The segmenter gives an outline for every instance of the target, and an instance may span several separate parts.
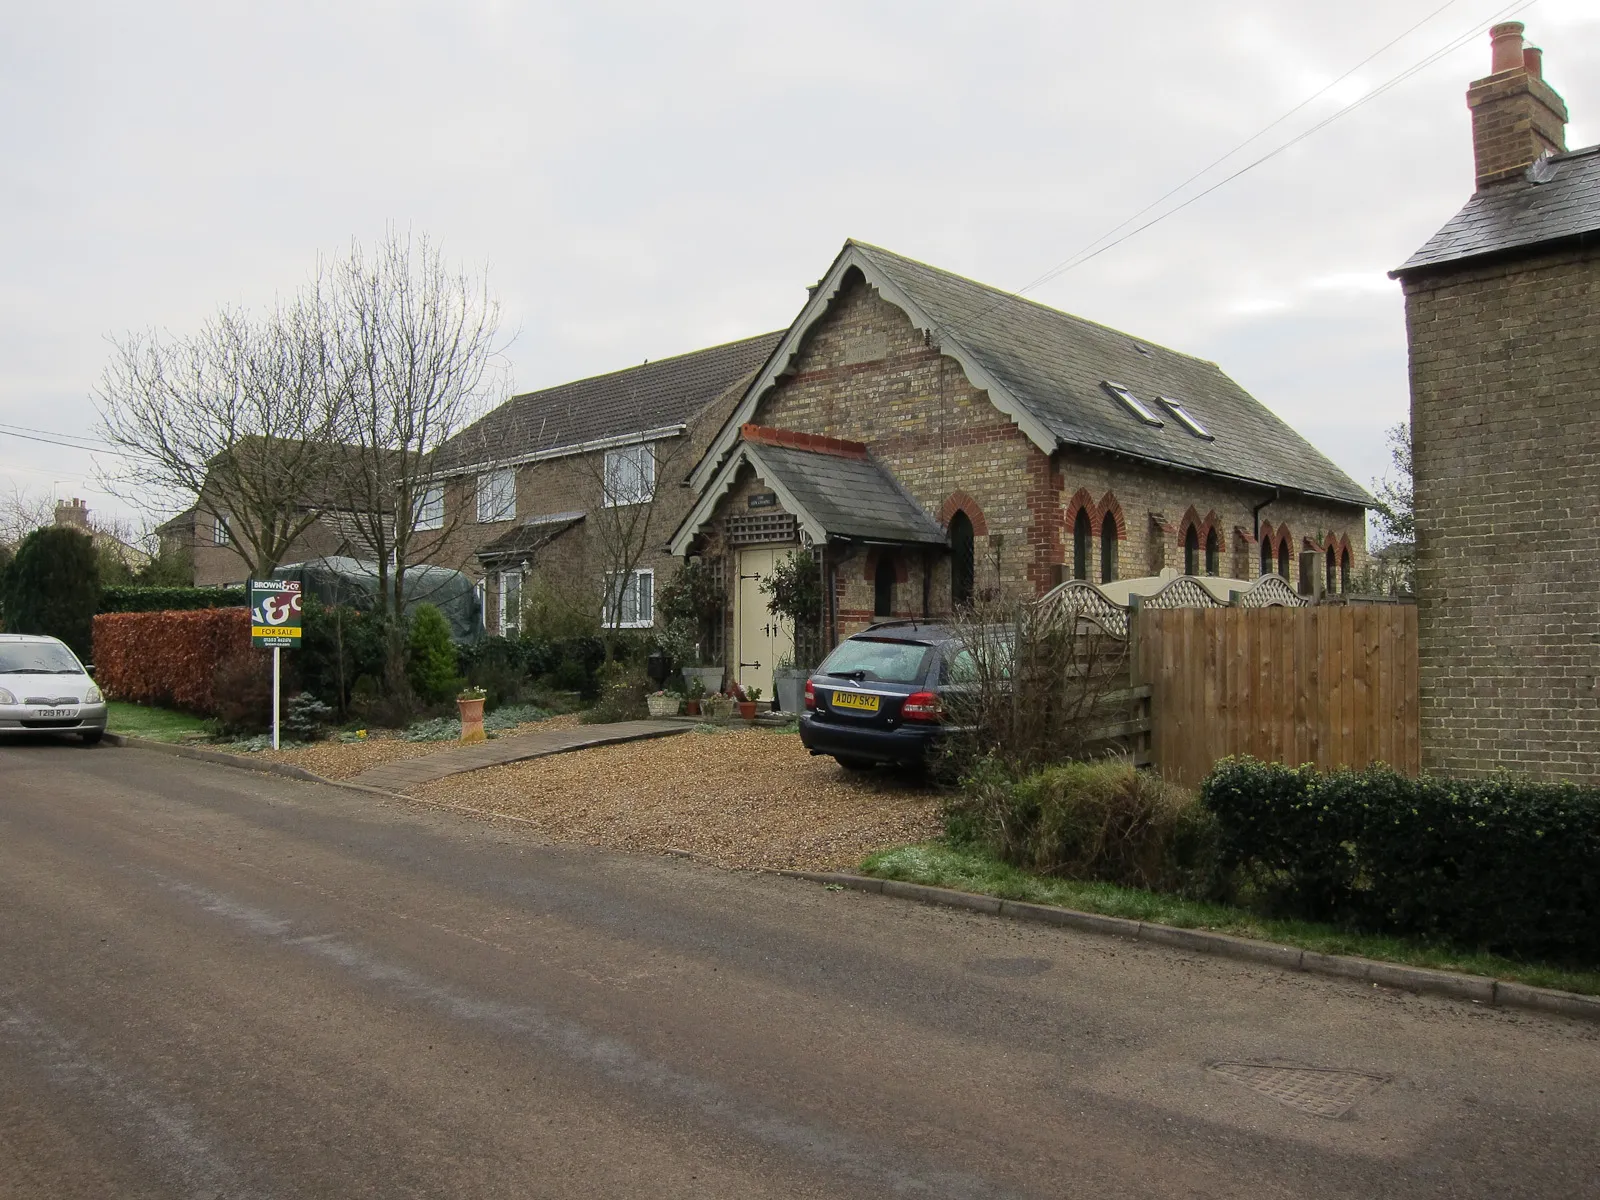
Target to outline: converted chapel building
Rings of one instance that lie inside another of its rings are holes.
[[[760,586],[778,561],[804,546],[819,556],[825,584],[824,647],[878,619],[938,616],[985,592],[1037,595],[1074,576],[1096,582],[1166,573],[1250,578],[1278,571],[1304,589],[1344,590],[1364,565],[1367,492],[1216,366],[863,243],[846,244],[688,475],[694,501],[672,537],[671,552],[722,563],[729,590],[725,664],[739,681],[770,689],[773,664],[794,654],[794,632],[771,619]]]

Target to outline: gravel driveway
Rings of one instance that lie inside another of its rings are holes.
[[[875,849],[930,839],[940,831],[938,793],[916,779],[883,770],[862,775],[844,771],[830,758],[810,757],[795,734],[756,730],[695,731],[681,736],[602,747],[478,771],[422,786],[413,793],[420,797],[507,814],[529,822],[548,840],[644,851],[684,850],[723,867],[852,868]]]
[[[275,751],[267,750],[250,752],[253,756],[294,765],[313,772],[327,779],[342,780],[352,778],[370,768],[388,762],[425,756],[455,748],[460,744],[454,740],[413,742],[404,740],[391,732],[375,730],[366,740],[352,742],[327,741]],[[502,738],[535,731],[568,728],[578,725],[577,715],[564,715],[524,724],[498,734]]]

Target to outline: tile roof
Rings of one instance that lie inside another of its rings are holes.
[[[946,538],[940,526],[877,462],[861,456],[746,442],[746,453],[763,480],[786,491],[803,511],[796,516],[809,517],[831,537],[903,543],[942,544]]]
[[[1540,159],[1520,178],[1479,189],[1463,208],[1399,268],[1389,273],[1393,278],[1424,269],[1600,232],[1600,145]]]
[[[513,397],[449,440],[435,452],[432,470],[446,471],[487,464],[683,423],[763,365],[782,333],[769,333]]]
[[[872,246],[853,241],[846,244],[904,295],[935,325],[934,338],[949,351],[953,341],[1063,445],[1121,453],[1157,463],[1241,479],[1356,504],[1371,504],[1370,495],[1294,430],[1213,364]],[[1106,380],[1123,385],[1165,422],[1160,428],[1143,422],[1105,388]],[[1215,438],[1208,441],[1189,432],[1181,421],[1155,402],[1158,394],[1173,398]]]
[[[573,511],[529,518],[496,537],[475,552],[479,560],[490,560],[528,555],[548,544],[585,519],[586,513]]]

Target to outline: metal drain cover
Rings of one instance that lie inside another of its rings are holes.
[[[1338,1118],[1344,1115],[1361,1099],[1388,1081],[1388,1077],[1344,1069],[1270,1063],[1223,1061],[1211,1064],[1211,1070],[1233,1081],[1244,1085],[1298,1111],[1319,1117]]]

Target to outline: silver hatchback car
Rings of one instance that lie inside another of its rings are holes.
[[[38,635],[0,634],[0,736],[42,732],[76,734],[88,745],[101,741],[107,725],[107,708],[104,697],[72,650],[56,638]]]

